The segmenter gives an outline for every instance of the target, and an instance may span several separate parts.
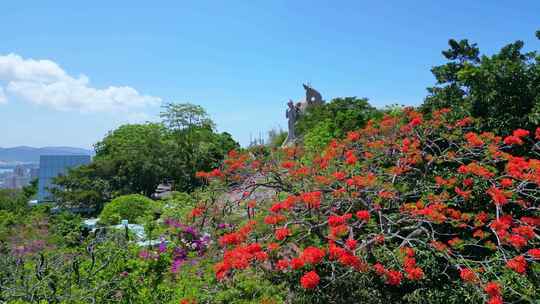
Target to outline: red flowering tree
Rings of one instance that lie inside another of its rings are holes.
[[[389,301],[476,302],[531,301],[539,298],[540,274],[539,206],[540,160],[535,158],[540,131],[533,134],[520,129],[504,139],[488,132],[476,134],[472,118],[454,119],[446,109],[431,114],[429,120],[411,109],[406,109],[402,114],[368,122],[364,128],[349,134],[344,140],[333,140],[319,156],[305,156],[299,147],[288,148],[265,155],[231,152],[222,168],[198,175],[217,185],[235,187],[240,194],[232,203],[246,209],[244,224],[222,235],[218,241],[223,250],[223,259],[214,267],[217,278],[226,283],[236,272],[250,269],[263,273],[276,282],[289,282],[290,293],[300,302],[340,303],[354,301]],[[525,143],[532,148],[527,157],[513,155],[512,151]],[[256,195],[260,189],[271,189],[272,197]],[[236,216],[240,215],[237,208],[229,211]]]

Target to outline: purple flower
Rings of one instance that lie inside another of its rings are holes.
[[[192,235],[193,236],[197,236],[198,234],[198,232],[196,228],[189,226],[184,228],[184,232]]]
[[[171,265],[171,272],[173,273],[177,273],[179,271],[180,267],[184,262],[186,260],[180,259],[174,259]]]
[[[159,245],[158,250],[159,253],[162,253],[166,251],[167,250],[167,246],[164,240],[163,239]]]
[[[146,250],[142,250],[139,254],[139,257],[143,259],[148,259],[150,257],[150,253]]]

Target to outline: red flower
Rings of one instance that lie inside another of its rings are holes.
[[[319,276],[315,271],[311,271],[306,273],[301,277],[300,282],[303,288],[307,289],[311,289],[316,288],[320,281],[320,277]]]
[[[465,134],[464,137],[467,141],[470,146],[474,147],[478,147],[484,145],[484,143],[482,140],[476,133],[472,132],[469,132]]]
[[[245,240],[245,237],[242,235],[238,233],[228,233],[230,234],[226,234],[220,237],[218,243],[219,241],[220,246],[231,245],[239,244]]]
[[[516,227],[512,228],[512,231],[524,237],[529,240],[535,238],[536,235],[533,228],[530,226],[518,226],[520,227]]]
[[[404,270],[407,272],[407,278],[414,281],[415,280],[420,280],[424,277],[424,273],[422,269],[418,267],[413,267],[415,268],[408,268]]]
[[[283,270],[289,267],[289,261],[285,259],[281,259],[277,261],[276,268],[279,270]]]
[[[487,303],[488,304],[504,304],[504,303],[501,297],[492,297],[492,299],[491,297]]]
[[[277,240],[283,240],[292,234],[288,228],[277,228],[275,232],[275,236]]]
[[[204,212],[204,208],[202,207],[196,207],[191,210],[190,217],[194,218],[197,217],[201,216]]]
[[[474,283],[478,281],[478,277],[475,272],[468,268],[464,268],[460,269],[460,276],[463,281],[471,283]]]
[[[506,266],[511,269],[518,273],[523,274],[526,272],[527,266],[527,262],[524,257],[525,256],[518,256],[514,258],[509,260],[508,261],[506,265]]]
[[[501,287],[499,283],[495,282],[490,282],[485,285],[484,290],[490,297],[500,297],[501,295]]]
[[[410,128],[411,127],[414,127],[420,125],[422,122],[422,118],[420,117],[416,117],[412,119],[409,123]]]
[[[340,171],[336,171],[338,172],[333,173],[334,178],[339,181],[341,181],[345,179],[346,177],[346,173]]]
[[[508,202],[508,198],[507,198],[505,193],[501,190],[497,188],[492,186],[487,192],[489,194],[496,205],[501,206],[507,203]]]
[[[390,285],[396,286],[400,284],[403,276],[402,273],[396,270],[390,270],[386,272],[386,283]]]
[[[378,263],[374,264],[373,267],[374,271],[379,275],[382,275],[386,273],[386,269],[385,268],[382,264]]]
[[[512,186],[513,184],[513,180],[509,178],[504,178],[502,179],[501,179],[500,183],[503,188],[508,188]]]
[[[292,269],[296,270],[301,268],[304,267],[305,264],[303,260],[299,258],[293,258],[290,263]]]
[[[315,192],[310,192],[301,194],[301,198],[304,203],[308,205],[309,208],[319,208],[321,203],[322,192],[318,191],[313,191]]]
[[[274,251],[279,249],[280,247],[280,245],[276,243],[272,243],[274,242],[270,243],[267,246],[268,250],[270,251]]]
[[[348,249],[353,250],[357,247],[357,242],[358,244],[357,240],[351,239],[347,239],[346,243],[345,241],[345,245],[346,245]]]
[[[525,137],[529,135],[531,133],[527,130],[521,129],[518,129],[514,130],[512,135],[520,138],[523,137]]]
[[[360,136],[360,133],[355,131],[349,131],[347,135],[347,139],[350,141],[355,141],[359,140]]]
[[[350,165],[354,165],[358,160],[358,159],[354,154],[354,152],[349,150],[345,154],[345,160],[346,164]]]
[[[513,136],[508,136],[504,138],[504,143],[507,145],[522,145],[523,143],[523,142],[520,137],[515,136],[511,135]]]
[[[326,254],[324,250],[321,249],[316,247],[311,246],[304,249],[304,250],[301,255],[300,258],[304,260],[306,263],[314,265],[320,263]]]
[[[527,254],[533,258],[537,260],[540,260],[540,248],[534,248],[536,249],[531,249],[527,251]]]
[[[257,261],[258,261],[262,262],[267,260],[268,258],[268,254],[266,252],[260,251],[262,252],[258,252],[254,254],[255,257]]]
[[[286,219],[287,218],[283,215],[270,215],[264,218],[264,222],[269,225],[275,225],[284,222]]]
[[[329,226],[334,227],[341,225],[346,224],[347,220],[351,218],[353,216],[350,214],[346,214],[342,216],[332,215],[331,214],[328,218],[328,222]]]
[[[369,211],[365,210],[359,210],[361,211],[357,211],[356,214],[357,218],[363,221],[368,222],[370,218],[370,214]]]
[[[519,249],[527,245],[527,239],[519,235],[514,235],[516,234],[509,236],[508,242],[513,246],[518,249]]]

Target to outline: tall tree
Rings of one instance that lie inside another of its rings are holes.
[[[95,145],[96,155],[93,162],[106,163],[109,172],[103,172],[110,183],[112,188],[117,190],[121,194],[139,193],[149,196],[155,191],[157,185],[162,181],[165,171],[162,165],[161,159],[165,152],[163,143],[165,131],[164,127],[160,124],[152,123],[142,124],[124,125],[111,132],[101,141]]]
[[[491,56],[484,55],[479,56],[480,52],[476,44],[471,44],[466,40],[457,41],[452,39],[448,42],[451,48],[441,53],[450,62],[433,68],[432,72],[437,81],[436,85],[428,89],[429,94],[422,106],[423,110],[427,113],[435,109],[446,108],[453,108],[456,114],[468,114],[480,118],[484,129],[507,134],[517,127],[531,127],[535,124],[540,123],[540,56],[535,52],[523,52],[524,43],[519,41],[506,45],[497,53]]]

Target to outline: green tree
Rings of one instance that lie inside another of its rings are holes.
[[[124,125],[111,132],[101,141],[95,145],[96,155],[93,161],[102,165],[102,177],[108,180],[113,190],[120,194],[138,193],[150,196],[155,190],[158,184],[162,181],[165,174],[165,169],[162,164],[161,160],[165,152],[163,143],[165,130],[161,124],[151,123],[141,124]]]
[[[209,116],[203,107],[189,103],[166,103],[163,107],[163,111],[159,114],[163,122],[168,129],[173,130],[181,130],[196,127],[202,127],[207,126],[213,129],[215,126],[213,121],[209,117]]]
[[[175,191],[190,191],[200,185],[200,180],[195,177],[196,172],[206,170],[218,166],[228,152],[239,147],[229,133],[219,133],[214,131],[214,125],[202,107],[189,104],[167,104],[161,114],[164,123],[151,123],[124,125],[108,133],[106,137],[95,145],[96,155],[90,165],[79,167],[69,171],[67,175],[56,178],[54,182],[58,187],[53,187],[52,191],[56,200],[65,206],[94,208],[98,213],[102,208],[104,203],[119,195],[140,194],[150,197],[161,182],[173,181]]]
[[[380,116],[382,112],[371,106],[366,98],[348,97],[336,98],[325,104],[312,107],[307,110],[300,118],[297,124],[297,130],[299,135],[304,137],[304,143],[309,151],[316,151],[327,144],[333,138],[340,138],[345,136],[347,132],[355,130],[361,127],[369,120]]]
[[[498,132],[504,135],[517,128],[529,128],[540,122],[540,56],[535,52],[523,52],[524,43],[519,41],[506,45],[497,53],[491,56],[484,55],[480,56],[479,48],[465,40],[458,41],[451,39],[449,43],[450,49],[441,52],[448,62],[444,64],[433,68],[432,72],[436,79],[436,85],[428,89],[429,94],[422,106],[423,111],[427,113],[433,110],[443,108],[453,108],[455,115],[469,114],[481,119],[482,127],[486,130]]]
[[[95,161],[88,165],[70,169],[66,175],[61,175],[55,178],[52,182],[58,187],[52,187],[50,191],[55,198],[55,201],[60,205],[67,208],[88,208],[94,210],[95,213],[99,213],[102,209],[105,202],[109,201],[113,195],[110,183],[103,177],[111,176],[111,170],[104,168],[109,162]]]
[[[107,224],[116,224],[120,223],[120,220],[127,219],[131,223],[137,223],[139,218],[153,214],[159,206],[156,202],[144,196],[135,194],[118,197],[106,204],[100,215],[100,223]]]
[[[160,115],[163,119],[167,129],[166,152],[164,160],[164,165],[167,169],[167,176],[175,182],[176,189],[180,191],[188,191],[192,190],[199,185],[199,180],[195,178],[195,172],[200,171],[207,170],[219,164],[230,150],[238,148],[238,144],[233,140],[231,135],[227,133],[217,133],[213,130],[215,125],[206,112],[202,107],[188,103],[184,104],[178,104],[170,103],[164,106],[164,110]]]

